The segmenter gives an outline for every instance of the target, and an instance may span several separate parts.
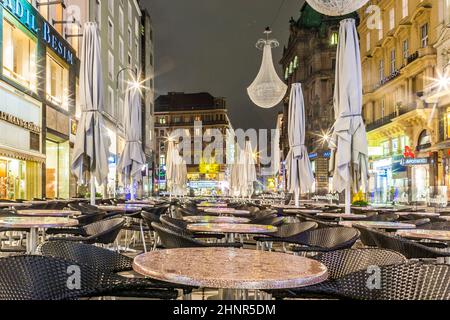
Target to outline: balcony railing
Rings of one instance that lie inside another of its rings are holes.
[[[392,120],[398,117],[416,109],[417,107],[416,103],[413,103],[408,105],[399,107],[397,111],[390,114],[386,116],[376,120],[366,125],[366,130],[369,132],[379,128],[392,122]]]

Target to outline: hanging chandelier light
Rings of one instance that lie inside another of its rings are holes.
[[[275,69],[272,56],[272,48],[279,47],[279,42],[274,39],[269,39],[269,35],[271,32],[270,28],[267,28],[264,33],[266,34],[266,39],[260,39],[256,45],[257,48],[263,50],[263,54],[262,65],[256,78],[247,90],[249,96],[253,103],[262,108],[272,108],[278,105],[284,97],[287,91],[287,86],[279,77]]]
[[[332,16],[342,16],[353,12],[359,9],[369,1],[367,0],[306,0],[311,7],[315,10],[325,15]]]

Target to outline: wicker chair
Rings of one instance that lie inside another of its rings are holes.
[[[171,289],[148,289],[143,283],[121,277],[112,273],[102,271],[94,267],[83,264],[75,264],[71,261],[60,258],[27,255],[29,256],[17,256],[0,259],[0,300],[69,300],[100,296],[126,296],[168,299],[173,299],[177,298],[177,292]],[[74,290],[69,285],[72,268],[74,273],[78,269],[80,273],[80,289]]]
[[[202,242],[191,237],[183,233],[175,231],[174,229],[167,228],[160,224],[156,223],[152,223],[152,227],[157,233],[161,241],[163,247],[168,249],[175,248],[205,247],[220,247],[241,248],[243,244],[239,243],[226,244],[222,243],[213,243],[213,244]]]
[[[352,273],[365,270],[372,266],[383,266],[407,263],[407,259],[402,255],[394,251],[386,250],[374,248],[368,249],[349,249],[331,252],[322,253],[313,258],[327,266],[329,277],[327,281],[316,285],[288,290],[274,290],[273,295],[277,298],[325,298],[332,297],[337,290],[335,282],[340,278]]]
[[[432,230],[441,230],[450,231],[450,221],[445,221],[441,222],[435,222],[423,225],[422,227],[421,225],[421,229]]]
[[[119,273],[122,272],[132,271],[133,259],[129,257],[110,250],[86,244],[66,241],[52,241],[41,244],[38,249],[42,255],[66,259],[74,262],[78,264],[85,264],[96,268],[105,272]],[[143,286],[163,288],[182,289],[185,294],[190,294],[195,287],[176,285],[151,279],[135,278],[135,282],[144,281]]]
[[[125,219],[121,218],[114,218],[112,219],[104,220],[87,225],[80,228],[75,231],[75,229],[67,229],[68,234],[75,234],[75,236],[70,236],[62,238],[58,237],[50,238],[49,241],[60,241],[60,240],[81,242],[91,244],[110,244],[114,242],[125,223]]]
[[[188,223],[182,220],[173,218],[166,215],[164,215],[160,217],[160,222],[166,227],[175,231],[176,232],[186,235],[186,236],[198,239],[222,239],[226,236],[224,234],[210,233],[195,233],[188,230],[187,231],[187,227]]]
[[[318,225],[314,222],[302,222],[300,223],[285,224],[279,227],[277,232],[273,233],[268,236],[255,236],[253,240],[260,242],[284,242],[284,238],[293,238],[304,232],[305,232],[317,229]]]
[[[370,236],[373,242],[380,248],[388,249],[393,250],[399,252],[405,256],[409,259],[433,259],[450,256],[450,252],[430,247],[420,243],[386,233],[377,230],[361,227],[363,226],[357,226],[357,229],[365,233]]]
[[[336,280],[334,286],[329,288],[329,293],[337,297],[348,299],[371,300],[450,300],[450,266],[446,265],[415,263],[407,263],[407,264],[384,266],[379,269],[379,277],[376,277],[376,271],[370,272],[363,270],[346,275]],[[377,285],[377,278],[380,282]]]
[[[285,242],[300,245],[292,247],[292,251],[297,252],[327,252],[351,248],[358,239],[359,239],[360,233],[357,229],[342,227],[336,227],[332,228],[326,228],[314,230],[302,233],[295,237],[287,238]]]

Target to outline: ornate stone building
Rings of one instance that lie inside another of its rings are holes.
[[[437,51],[434,46],[438,40],[438,32],[442,14],[442,1],[420,0],[369,1],[359,12],[361,19],[359,30],[363,77],[363,114],[367,125],[370,159],[370,201],[383,203],[395,201],[424,202],[437,191],[435,187],[443,184],[442,157],[434,146],[439,140],[439,127],[438,114],[435,103],[431,103],[427,98],[435,87],[437,74]]]
[[[315,172],[317,193],[328,193],[329,187],[329,152],[325,137],[330,133],[334,122],[333,99],[335,76],[336,50],[338,41],[339,22],[343,17],[328,17],[317,12],[305,3],[300,10],[300,16],[297,20],[290,18],[290,36],[287,44],[284,48],[283,59],[279,62],[283,66],[285,82],[290,86],[298,82],[302,84],[305,104],[306,122],[306,143]],[[284,116],[282,138],[282,149],[285,157],[290,149],[287,137],[289,96],[290,88],[284,103]]]

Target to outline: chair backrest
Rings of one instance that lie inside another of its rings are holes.
[[[89,265],[104,271],[116,272],[120,272],[132,270],[132,265],[133,259],[113,251],[92,245],[68,241],[50,241],[42,244],[38,249],[42,255],[61,258],[83,264]]]
[[[329,280],[333,280],[344,276],[351,273],[363,270],[367,271],[369,267],[407,263],[407,259],[402,255],[394,251],[375,248],[365,248],[363,249],[348,249],[323,253],[319,254],[313,258],[323,263],[328,268]]]
[[[390,222],[394,222],[398,220],[400,216],[394,213],[380,213],[382,214],[375,215],[366,220],[371,221],[375,221]]]
[[[432,230],[437,230],[450,231],[450,221],[445,221],[441,222],[435,222],[423,225],[422,227],[421,225],[421,229]]]
[[[305,232],[299,235],[296,240],[300,244],[307,245],[305,246],[324,248],[322,249],[336,250],[349,248],[359,239],[360,233],[357,229],[344,227],[334,227],[330,228],[324,228]]]
[[[190,237],[165,227],[161,224],[157,223],[152,223],[152,227],[157,233],[160,239],[163,246],[168,249],[175,248],[203,247],[206,247],[207,245]]]
[[[399,265],[381,266],[378,270],[379,277],[374,278],[374,272],[367,272],[367,270],[363,270],[349,274],[338,279],[334,283],[336,294],[342,297],[353,299],[368,300],[450,300],[450,265],[429,264],[415,263],[408,263]]]
[[[366,233],[370,235],[377,247],[387,249],[393,250],[399,252],[405,256],[409,259],[420,258],[436,258],[450,256],[450,252],[445,252],[445,251],[428,247],[414,241],[409,240],[380,231],[374,229],[364,228]],[[359,231],[364,227],[358,226]]]
[[[285,223],[286,219],[285,217],[270,217],[268,218],[262,219],[258,221],[258,224],[263,225],[270,225],[278,227],[281,226]],[[254,224],[254,221],[253,222]]]
[[[181,233],[186,233],[187,231],[187,223],[184,221],[179,219],[173,218],[167,215],[164,215],[160,217],[160,221],[162,224],[164,226],[168,228],[173,229]]]
[[[83,228],[86,233],[89,237],[89,243],[96,243],[109,244],[114,242],[117,236],[125,223],[125,219],[121,218],[111,218],[113,219],[108,219],[100,221],[84,226]]]
[[[301,222],[299,223],[293,223],[285,224],[279,227],[277,232],[273,234],[271,234],[271,237],[276,236],[274,237],[284,238],[293,237],[298,235],[304,232],[312,230],[317,229],[318,225],[317,223],[313,222]]]
[[[160,221],[160,216],[154,212],[158,211],[156,210],[149,210],[147,211],[143,211],[142,210],[141,215],[144,221],[151,230],[153,230],[152,226],[151,225],[152,222],[156,222],[159,223]]]
[[[73,261],[69,261],[59,258],[27,255],[25,256],[14,256],[6,258],[0,258],[0,300],[69,300],[92,296],[97,292],[97,287],[103,276],[103,272],[89,266],[81,264],[74,265]],[[71,275],[75,275],[75,272],[79,272],[80,289],[71,287],[71,285],[77,285],[76,281],[71,279]]]
[[[100,210],[95,206],[91,205],[92,204],[82,202],[82,203],[79,204],[80,206],[86,210],[91,212],[95,211],[96,212]]]
[[[80,226],[91,224],[101,220],[106,216],[105,212],[93,212],[95,213],[86,214],[76,217],[76,218],[78,221]]]

